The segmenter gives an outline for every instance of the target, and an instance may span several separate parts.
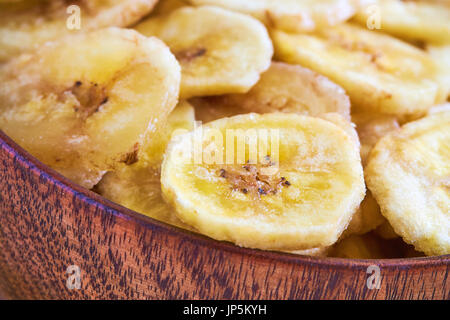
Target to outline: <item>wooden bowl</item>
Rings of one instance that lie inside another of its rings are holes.
[[[306,257],[240,248],[228,243],[219,242],[157,221],[113,203],[92,192],[79,187],[41,163],[0,132],[0,295],[6,298],[41,299],[214,299],[392,299],[449,298],[449,276],[450,256],[407,259],[379,260],[354,260]],[[67,268],[73,265],[80,267],[81,289],[69,289]],[[372,273],[366,273],[370,265],[379,265],[381,277],[380,289],[368,289],[367,282]]]

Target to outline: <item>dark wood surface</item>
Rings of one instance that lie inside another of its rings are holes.
[[[222,243],[166,225],[112,203],[93,193],[74,185],[30,156],[0,132],[0,296],[7,298],[42,299],[181,299],[363,299],[449,299],[449,256],[400,260],[381,260],[369,261],[303,257],[239,248],[227,243]],[[380,290],[367,289],[367,267],[374,264],[380,266],[382,279]],[[71,265],[79,265],[81,272],[81,289],[69,290],[66,285],[68,275],[65,270]]]

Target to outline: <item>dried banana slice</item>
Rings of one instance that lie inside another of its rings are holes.
[[[429,116],[416,122],[408,123],[399,130],[387,135],[379,141],[371,153],[366,171],[366,182],[380,206],[383,214],[389,221],[396,233],[400,235],[407,243],[414,245],[416,249],[429,255],[450,254],[450,116],[450,112],[441,112]]]
[[[342,258],[355,259],[374,259],[397,258],[401,258],[403,255],[403,245],[395,241],[387,241],[383,239],[380,239],[371,233],[363,235],[353,235],[341,240],[333,246],[329,253],[329,256]]]
[[[181,97],[186,98],[197,96],[215,95],[246,92],[259,80],[260,74],[269,68],[273,51],[272,43],[264,26],[258,21],[249,16],[213,7],[202,7],[196,8],[186,7],[173,11],[171,14],[149,19],[138,25],[136,29],[145,35],[154,35],[161,39],[168,44],[182,66],[182,74]]]
[[[153,136],[157,128],[163,125],[168,115],[177,103],[181,74],[179,65],[167,46],[155,38],[147,38],[132,30],[109,28],[66,38],[47,43],[33,54],[25,54],[0,67],[0,128],[34,156],[76,182],[88,188],[92,187],[105,171],[112,170],[123,163],[128,164],[136,162],[140,155],[143,142]]]
[[[180,0],[159,0],[157,5],[156,5],[154,10],[152,12],[151,16],[153,17],[155,16],[168,14],[182,7],[187,6],[187,2]]]
[[[325,247],[321,248],[316,248],[304,250],[299,250],[286,252],[292,254],[304,256],[319,257],[326,257],[328,254],[330,250],[330,247]]]
[[[157,137],[144,146],[144,156],[135,164],[123,167],[113,172],[107,173],[96,187],[96,191],[107,198],[126,207],[161,221],[186,229],[193,229],[182,223],[174,214],[174,209],[165,203],[161,195],[160,172],[160,166],[163,154],[170,138],[193,129],[195,120],[193,107],[186,102],[181,102],[170,115],[167,122],[167,126],[163,129]]]
[[[344,232],[342,237],[355,234],[360,235],[365,234],[373,230],[382,224],[385,220],[382,215],[379,207],[376,201],[373,197],[369,190],[367,191],[365,197],[360,206],[356,212],[353,216],[351,221],[348,227]]]
[[[276,58],[289,63],[297,63],[323,74],[342,86],[349,95],[355,110],[394,115],[404,117],[418,117],[424,115],[431,106],[445,100],[445,89],[438,79],[438,69],[436,65],[426,53],[415,47],[386,35],[349,24],[344,24],[336,27],[323,29],[313,34],[290,34],[277,30],[272,31]]]
[[[400,124],[395,116],[386,115],[369,113],[352,113],[352,122],[355,123],[358,134],[361,144],[361,156],[364,167],[367,162],[370,152],[379,140],[387,134],[400,128]]]
[[[380,115],[365,113],[352,114],[352,121],[355,123],[361,145],[361,157],[363,166],[365,166],[370,152],[377,142],[385,135],[399,128],[398,120],[395,117],[387,115]],[[385,220],[376,201],[373,197],[369,190],[367,191],[366,196],[360,207],[354,215],[348,227],[343,234],[344,237],[353,234],[362,235],[376,228],[384,222]]]
[[[390,225],[389,221],[385,220],[382,224],[377,227],[374,231],[375,234],[384,239],[394,239],[399,237],[395,232],[391,225]]]
[[[360,11],[355,17],[355,20],[365,26],[371,18],[377,18],[373,15],[379,15],[379,26],[382,31],[389,33],[398,37],[410,40],[417,40],[434,43],[450,43],[450,7],[428,1],[376,0],[376,10],[370,10],[370,7]]]
[[[329,246],[336,241],[350,220],[364,196],[365,189],[359,151],[354,139],[342,129],[330,122],[317,118],[285,113],[247,114],[214,121],[200,127],[188,134],[181,135],[168,146],[162,166],[161,180],[164,197],[177,208],[177,215],[182,221],[214,239],[231,241],[241,246],[275,250],[298,250]]]
[[[322,27],[326,27],[338,24],[348,19],[353,16],[358,8],[359,1],[351,0],[324,0],[320,1],[312,0],[249,0],[245,1],[237,0],[189,0],[190,3],[196,5],[213,5],[240,12],[252,15],[267,25],[289,31],[310,31]]]
[[[12,3],[0,3],[0,62],[7,60],[23,52],[30,51],[46,41],[52,40],[81,31],[87,31],[112,26],[123,27],[128,26],[136,22],[151,11],[157,0],[142,0],[76,1],[71,2],[60,0],[29,0],[25,1],[16,1]]]
[[[268,70],[262,74],[260,79],[256,85],[248,92],[243,94],[233,94],[200,98],[193,100],[193,104],[201,109],[218,109],[217,115],[225,114],[227,116],[238,113],[248,113],[252,112],[259,113],[284,112],[315,116],[327,113],[338,113],[348,120],[350,119],[350,100],[343,89],[326,78],[310,70],[297,65],[293,65],[277,62],[273,62]],[[209,113],[214,114],[214,110]]]

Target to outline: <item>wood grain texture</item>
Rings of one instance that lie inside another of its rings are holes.
[[[449,256],[400,260],[380,260],[372,261],[301,257],[239,248],[227,243],[222,243],[166,225],[126,209],[75,185],[35,160],[0,132],[0,295],[7,298],[42,299],[220,299],[449,299]],[[382,278],[380,290],[369,290],[366,285],[368,266],[374,264],[380,266]],[[78,265],[81,269],[81,290],[69,290],[66,286],[68,265]]]

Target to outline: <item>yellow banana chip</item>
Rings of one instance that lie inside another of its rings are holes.
[[[450,43],[450,7],[437,3],[433,3],[427,0],[419,1],[385,0],[377,0],[374,6],[368,7],[361,11],[355,16],[355,20],[365,26],[371,26],[372,22],[372,28],[376,28],[396,36],[410,40],[419,40],[434,43]]]
[[[216,113],[216,119],[240,113],[248,113],[252,112],[259,113],[284,112],[315,116],[327,113],[338,113],[348,120],[350,119],[350,100],[343,89],[326,78],[308,69],[293,65],[277,62],[273,62],[268,70],[262,74],[260,80],[249,92],[242,94],[233,94],[200,98],[193,100],[193,105],[206,111],[198,114],[208,114],[207,110],[212,109],[206,117],[210,121]]]
[[[386,35],[349,24],[344,24],[336,27],[323,29],[313,34],[290,34],[277,30],[272,30],[272,38],[274,42],[276,58],[289,63],[297,63],[323,74],[343,87],[349,95],[354,109],[366,113],[370,112],[394,115],[400,117],[419,117],[425,114],[430,107],[445,100],[446,89],[438,78],[438,67],[426,53],[415,47]]]
[[[225,240],[247,247],[276,250],[298,250],[329,246],[335,242],[349,222],[364,196],[365,189],[358,147],[352,137],[344,130],[330,122],[317,118],[285,113],[249,114],[214,121],[200,127],[188,134],[178,136],[169,146],[162,166],[161,181],[164,198],[176,207],[177,215],[182,221],[214,239]]]
[[[100,194],[109,199],[126,207],[161,221],[186,229],[192,229],[183,223],[174,215],[174,209],[165,203],[161,197],[160,168],[163,154],[168,143],[171,137],[193,129],[195,120],[193,107],[185,102],[181,102],[170,115],[167,122],[167,126],[163,129],[157,137],[144,146],[144,155],[137,163],[120,168],[114,172],[107,173],[96,187],[96,189]]]
[[[138,25],[136,29],[145,35],[154,35],[161,39],[168,44],[180,63],[182,70],[181,98],[188,98],[199,96],[246,92],[259,80],[260,74],[269,68],[273,51],[272,44],[264,25],[252,17],[218,8],[212,7],[201,7],[197,8],[185,7],[174,11],[170,14],[149,19]]]
[[[326,27],[338,24],[348,19],[354,15],[359,6],[360,1],[352,0],[304,0],[300,1],[294,0],[248,0],[244,1],[238,0],[187,0],[194,5],[213,5],[240,12],[252,15],[264,23],[269,26],[280,28],[287,31],[310,31],[322,27]]]
[[[414,122],[408,123],[399,130],[387,135],[379,141],[371,153],[366,170],[366,182],[380,206],[383,214],[396,232],[408,243],[414,245],[416,249],[429,255],[450,254],[450,116],[450,112],[440,112]]]
[[[376,259],[397,258],[401,258],[403,254],[402,244],[395,241],[388,241],[378,238],[371,233],[363,235],[352,235],[341,240],[329,250],[329,256],[342,258],[355,259]]]
[[[56,39],[62,36],[72,35],[76,33],[112,26],[121,27],[126,27],[136,22],[151,11],[157,0],[117,0],[101,1],[97,0],[83,1],[78,1],[48,0],[28,0],[26,1],[16,1],[8,3],[0,3],[0,62],[11,58],[19,54],[36,48],[44,42]]]
[[[89,188],[96,184],[103,173],[123,164],[135,163],[140,155],[143,142],[153,136],[158,128],[163,125],[168,115],[177,103],[181,74],[179,65],[167,46],[155,38],[146,38],[133,30],[110,28],[74,36],[46,44],[33,54],[23,55],[2,66],[0,70],[0,128],[34,156],[81,185]]]

